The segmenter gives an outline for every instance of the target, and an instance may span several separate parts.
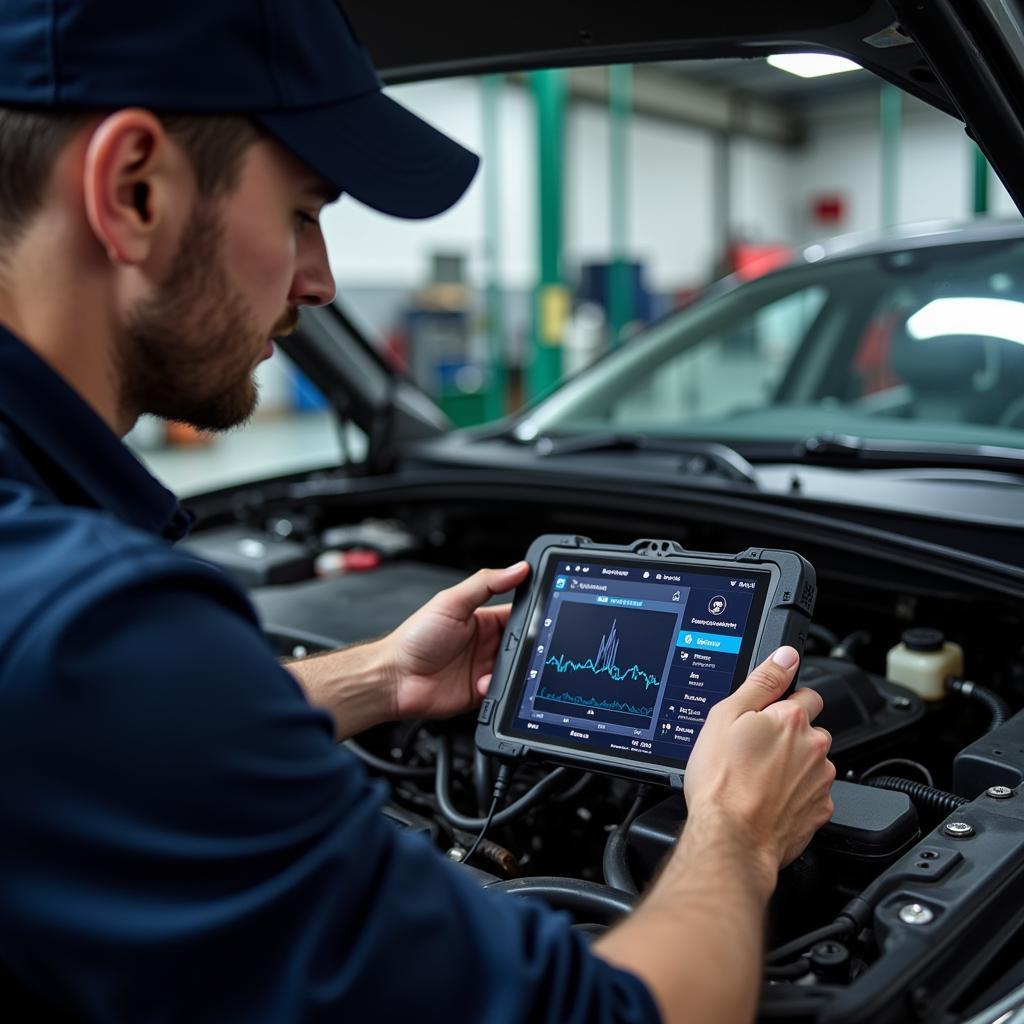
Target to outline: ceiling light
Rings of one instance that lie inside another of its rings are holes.
[[[773,54],[766,59],[769,65],[792,74],[805,78],[812,78],[858,70],[860,66],[849,59],[831,54],[811,53]]]
[[[981,335],[1024,344],[1024,304],[1014,300],[974,297],[949,297],[933,300],[908,318],[907,329],[911,337],[921,340],[962,335]]]

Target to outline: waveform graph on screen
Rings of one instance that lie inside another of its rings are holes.
[[[667,655],[675,637],[677,617],[673,613],[608,607],[567,600],[562,606],[544,656],[542,675],[533,703],[534,710],[620,722],[642,728],[648,726],[654,713]]]

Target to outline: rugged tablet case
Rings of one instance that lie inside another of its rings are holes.
[[[499,728],[506,715],[520,648],[535,603],[545,596],[539,592],[540,568],[548,555],[560,552],[574,556],[667,559],[693,558],[720,563],[722,568],[772,566],[779,572],[774,591],[766,595],[762,632],[751,662],[756,666],[781,645],[791,645],[802,654],[816,599],[816,575],[813,566],[798,553],[786,550],[751,548],[737,554],[691,551],[670,540],[641,539],[627,545],[602,545],[586,537],[553,534],[540,536],[531,545],[526,557],[532,569],[529,577],[516,591],[509,621],[505,629],[488,692],[478,714],[476,745],[484,754],[511,761],[526,759],[563,763],[612,774],[677,786],[682,785],[682,773],[602,754],[573,749],[557,752],[546,747],[536,748],[521,738],[501,735]]]

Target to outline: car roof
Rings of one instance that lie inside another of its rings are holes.
[[[832,259],[886,254],[894,252],[953,245],[1024,240],[1024,220],[1017,218],[983,218],[961,223],[938,221],[903,226],[899,229],[882,234],[861,232],[838,236],[806,245],[795,253],[796,262],[816,262]]]

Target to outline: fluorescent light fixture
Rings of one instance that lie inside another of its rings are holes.
[[[1024,344],[1024,303],[1012,300],[975,297],[950,297],[932,300],[907,320],[907,330],[911,337],[922,341],[945,336],[974,335],[986,336]]]
[[[860,69],[860,65],[846,58],[831,54],[811,53],[774,54],[767,57],[767,63],[776,68],[804,78],[813,78],[852,71]]]

